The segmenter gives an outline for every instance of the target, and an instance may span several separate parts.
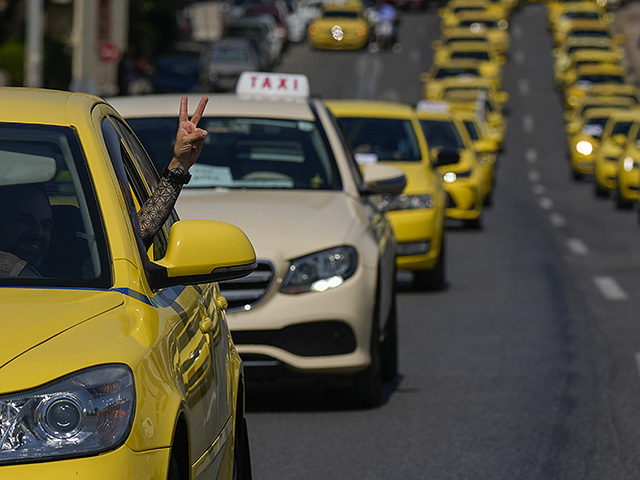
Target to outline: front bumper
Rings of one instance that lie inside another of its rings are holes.
[[[438,208],[406,210],[396,210],[388,212],[388,216],[396,237],[400,250],[404,244],[419,242],[426,242],[429,246],[428,251],[421,254],[396,257],[396,264],[399,269],[414,270],[429,270],[435,267],[440,255],[442,237],[444,225],[442,214]]]
[[[115,450],[95,456],[45,462],[0,466],[0,477],[4,480],[66,480],[70,479],[87,480],[111,480],[115,479],[124,480],[167,480],[170,449],[166,448],[142,452],[135,452],[125,445]]]

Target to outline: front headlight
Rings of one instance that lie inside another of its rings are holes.
[[[294,294],[312,291],[319,292],[340,286],[344,281],[353,275],[357,267],[357,252],[355,248],[348,246],[342,246],[333,248],[293,260],[281,289],[281,293]]]
[[[456,172],[448,172],[444,173],[443,178],[443,180],[447,183],[452,183],[456,181],[457,179],[462,178],[469,178],[472,174],[472,170],[466,170],[468,171]]]
[[[636,165],[633,158],[630,156],[626,156],[623,161],[623,170],[628,173],[632,171]]]
[[[593,146],[590,142],[582,140],[584,141],[578,141],[575,148],[577,152],[581,154],[586,156],[590,155],[593,151]]]
[[[401,210],[422,209],[433,208],[433,203],[432,199],[429,194],[415,195],[403,195],[405,194],[394,197],[389,206],[388,210]]]
[[[0,464],[41,461],[95,454],[109,450],[121,444],[128,436],[134,415],[135,401],[135,390],[133,374],[126,365],[104,365],[79,371],[32,390],[0,396]]]

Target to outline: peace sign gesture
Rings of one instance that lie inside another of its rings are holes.
[[[171,170],[178,168],[182,169],[184,173],[188,172],[190,167],[197,161],[203,146],[204,140],[208,133],[206,130],[196,127],[203,115],[208,99],[205,95],[202,97],[191,119],[188,118],[188,99],[186,95],[181,98],[179,117],[179,123],[174,150],[174,155],[169,166]]]

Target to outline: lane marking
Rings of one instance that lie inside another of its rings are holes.
[[[544,185],[540,184],[536,184],[532,186],[532,192],[537,195],[541,195],[545,193],[546,193],[546,188]]]
[[[640,375],[640,352],[635,354],[636,367],[637,367],[639,375]]]
[[[549,219],[551,223],[554,227],[563,227],[566,225],[567,221],[565,216],[559,213],[555,212],[550,214]]]
[[[514,54],[514,59],[517,65],[524,65],[525,61],[525,55],[523,51],[521,50],[517,50]]]
[[[593,278],[594,283],[599,290],[602,296],[606,299],[619,301],[628,299],[628,295],[619,285],[614,278],[607,276],[597,276]]]
[[[523,30],[522,26],[518,24],[513,27],[512,32],[514,39],[518,39],[522,38]]]
[[[528,173],[528,178],[531,183],[535,183],[539,181],[540,179],[540,173],[536,170],[530,170]]]
[[[549,198],[548,197],[544,197],[539,200],[539,206],[544,209],[546,210],[550,210],[554,206],[554,202]]]
[[[533,116],[529,114],[525,114],[522,119],[523,130],[527,133],[533,133],[535,126],[534,120]]]
[[[585,256],[589,254],[589,250],[585,243],[580,239],[575,238],[571,238],[566,241],[567,246],[571,252],[575,255]]]
[[[521,96],[524,97],[528,96],[530,92],[530,88],[528,80],[526,78],[522,78],[518,80],[518,89]]]
[[[525,158],[527,162],[527,163],[532,164],[536,163],[538,159],[538,153],[536,149],[534,148],[528,148],[525,152]]]

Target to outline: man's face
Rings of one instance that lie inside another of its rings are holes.
[[[45,194],[35,186],[25,186],[16,189],[10,205],[2,205],[2,211],[0,211],[0,250],[12,253],[37,268],[47,253],[50,243],[53,226],[51,209]]]

